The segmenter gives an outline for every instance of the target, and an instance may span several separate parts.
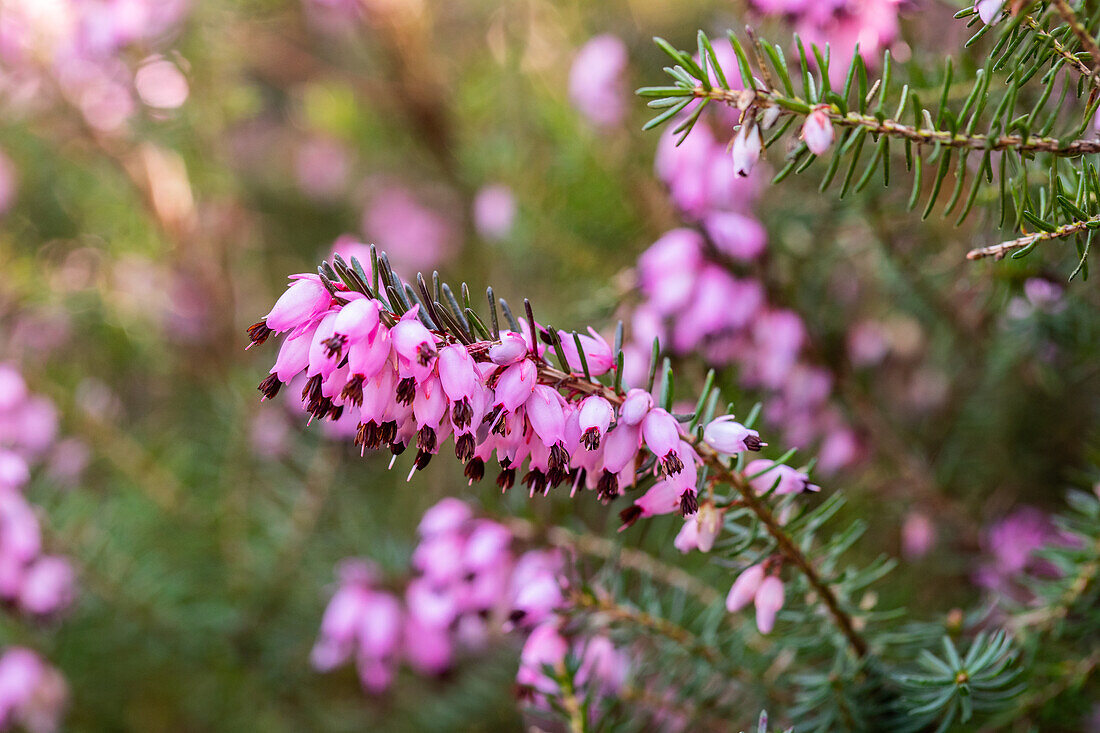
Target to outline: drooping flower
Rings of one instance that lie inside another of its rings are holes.
[[[733,416],[723,416],[712,421],[705,427],[703,439],[705,443],[720,454],[731,455],[745,451],[759,451],[765,444],[760,441],[758,432],[748,428],[733,420]]]
[[[784,604],[784,587],[782,581],[774,574],[764,579],[756,592],[754,600],[756,608],[756,620],[759,631],[764,634],[770,633],[773,629],[777,613]]]
[[[801,137],[805,142],[810,151],[815,155],[823,155],[832,144],[834,139],[834,131],[829,116],[829,105],[816,105],[806,117],[801,132]]]
[[[734,582],[726,599],[726,608],[731,613],[739,611],[753,601],[765,577],[765,571],[762,564],[756,564],[743,571]]]
[[[741,126],[732,146],[732,157],[736,174],[742,177],[747,177],[751,172],[759,159],[762,149],[762,142],[759,128],[756,124],[746,123]]]

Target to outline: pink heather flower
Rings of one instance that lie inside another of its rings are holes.
[[[407,660],[414,670],[424,675],[439,675],[447,671],[451,666],[453,654],[453,644],[446,628],[441,628],[425,624],[413,614],[406,623],[404,629],[404,653]]]
[[[614,411],[610,403],[604,398],[597,395],[593,395],[586,398],[581,402],[578,412],[579,427],[582,432],[582,443],[590,450],[597,450],[600,446],[602,436],[607,432],[613,417]]]
[[[615,357],[610,346],[604,338],[589,326],[589,335],[578,335],[589,371],[592,376],[600,376],[609,371],[615,363]],[[574,372],[581,373],[583,368],[573,334],[565,331],[559,331],[558,335],[561,341],[562,349],[570,368]]]
[[[934,545],[936,537],[936,529],[931,519],[925,514],[913,511],[907,514],[903,523],[901,532],[902,536],[902,550],[905,557],[911,560],[919,559],[928,553]]]
[[[642,435],[648,449],[656,456],[666,474],[676,474],[683,470],[684,465],[677,453],[680,442],[679,428],[675,419],[664,408],[655,408],[649,411],[642,423]]]
[[[726,599],[726,609],[732,613],[739,611],[753,601],[765,577],[764,565],[756,564],[743,571],[734,582]]]
[[[183,105],[189,94],[189,88],[187,80],[176,64],[157,54],[145,60],[134,76],[134,85],[139,97],[146,105],[159,109],[175,109]]]
[[[493,521],[485,520],[479,520],[469,534],[464,551],[464,563],[467,570],[478,571],[491,571],[495,568],[511,563],[509,549],[512,539],[512,534],[506,527]]]
[[[806,117],[801,133],[801,137],[805,142],[810,151],[815,155],[823,155],[832,144],[834,139],[834,130],[828,115],[829,109],[828,105],[816,105]]]
[[[46,615],[55,613],[68,607],[75,597],[75,574],[68,560],[57,556],[41,556],[29,566],[23,578],[18,600],[20,607],[29,614]]]
[[[717,452],[726,455],[731,455],[745,451],[759,451],[761,447],[767,445],[759,440],[759,433],[736,422],[731,414],[711,421],[705,428],[703,438],[705,443]]]
[[[529,342],[520,334],[506,332],[500,334],[500,342],[492,345],[489,349],[488,354],[491,361],[495,364],[503,366],[514,364],[525,357],[529,350]]]
[[[12,451],[0,449],[0,490],[6,490],[19,489],[30,480],[30,470],[25,459],[20,455]]]
[[[674,541],[674,546],[683,553],[696,549],[705,553],[710,551],[722,527],[723,511],[715,507],[713,503],[707,501],[700,505],[699,510],[695,516],[686,518],[683,526]]]
[[[466,503],[460,500],[448,497],[443,499],[426,511],[422,518],[417,530],[421,536],[427,538],[440,534],[456,532],[472,518],[472,511]]]
[[[28,392],[24,379],[18,370],[10,364],[0,364],[0,411],[6,412],[14,409],[26,399]]]
[[[529,626],[538,625],[562,605],[564,598],[562,590],[562,582],[559,578],[561,567],[561,556],[556,552],[541,550],[532,550],[523,554],[516,563],[510,581],[510,606],[512,610],[510,620]]]
[[[619,421],[624,424],[633,426],[641,423],[653,406],[653,399],[650,393],[641,389],[635,388],[628,391],[619,409]]]
[[[849,358],[855,367],[868,367],[877,365],[884,360],[891,349],[885,329],[882,324],[875,321],[861,321],[853,326],[848,333],[847,345]]]
[[[711,240],[719,252],[737,260],[750,260],[759,256],[764,250],[766,243],[766,235],[763,226],[753,218],[733,212],[715,211],[704,217],[703,226]]]
[[[732,156],[735,172],[738,176],[745,177],[749,175],[759,159],[762,149],[762,142],[758,125],[746,123],[741,126],[732,146]]]
[[[317,275],[298,275],[292,277],[292,282],[264,319],[268,328],[277,333],[297,328],[328,309],[332,299]]]
[[[621,39],[609,34],[594,36],[578,51],[570,71],[569,80],[569,96],[574,106],[592,125],[602,128],[610,128],[620,124],[626,112],[627,96],[624,75],[628,62],[627,49]]]
[[[58,672],[50,667],[33,651],[20,647],[9,647],[0,658],[0,725],[7,727],[17,725],[33,733],[52,733],[60,729],[60,720],[67,701],[68,693],[63,679]]]
[[[703,238],[696,230],[682,228],[669,231],[648,248],[638,260],[638,278],[641,289],[650,298],[650,303],[662,314],[673,313],[687,304],[693,292],[698,271],[703,263]]]
[[[1000,16],[1004,0],[978,0],[974,6],[982,22],[987,25],[993,24]]]
[[[773,630],[776,616],[784,603],[784,586],[778,577],[773,575],[766,578],[762,581],[755,595],[756,619],[758,628],[761,633],[768,634]]]
[[[437,208],[430,208],[415,197],[412,192],[400,187],[388,187],[373,198],[363,215],[362,228],[369,241],[375,242],[381,250],[385,250],[395,266],[413,271],[427,271],[450,256],[457,247],[455,224]]]
[[[1064,288],[1059,284],[1049,279],[1041,277],[1034,277],[1026,279],[1023,287],[1025,296],[1030,304],[1037,309],[1047,312],[1056,313],[1064,309],[1065,305],[1063,300]]]
[[[308,366],[313,333],[309,332],[296,337],[292,334],[285,338],[271,372],[280,383],[288,383]],[[265,393],[265,397],[274,397],[274,394]],[[273,392],[277,393],[279,388],[275,387]]]
[[[493,241],[505,240],[512,233],[516,211],[516,201],[511,189],[501,184],[484,186],[476,194],[473,205],[473,219],[475,228],[479,235],[485,239]]]
[[[624,654],[616,649],[611,641],[606,636],[595,636],[578,643],[581,648],[576,650],[580,663],[576,676],[576,685],[583,690],[592,681],[598,682],[598,693],[604,696],[612,696],[620,692],[625,683],[629,670],[629,660]]]
[[[503,406],[508,412],[512,412],[527,401],[534,389],[537,379],[537,369],[531,361],[525,359],[508,367],[501,375],[495,392],[496,400],[496,405]]]
[[[808,475],[784,464],[778,464],[768,459],[758,459],[750,462],[745,468],[743,472],[746,477],[754,477],[749,479],[749,483],[757,492],[762,494],[771,491],[775,486],[775,495],[797,494],[807,492],[820,491],[820,487],[810,483]]]
[[[525,643],[521,653],[519,669],[516,680],[521,687],[533,689],[544,694],[553,694],[557,689],[557,683],[547,676],[543,670],[546,665],[556,668],[563,664],[568,650],[568,644],[559,631],[557,619],[552,619],[534,628]]]

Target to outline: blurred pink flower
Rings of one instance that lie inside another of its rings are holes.
[[[337,198],[346,191],[351,167],[351,152],[337,140],[321,136],[311,136],[299,144],[295,153],[295,171],[299,187],[305,195],[317,200],[331,200]]]
[[[189,86],[186,78],[177,65],[161,56],[155,55],[146,59],[138,69],[134,78],[134,85],[140,99],[148,106],[159,109],[175,109],[183,105],[189,94]]]
[[[441,262],[453,255],[457,246],[457,234],[454,223],[437,209],[433,209],[420,202],[409,190],[393,186],[373,196],[363,215],[362,228],[366,238],[388,254],[394,267],[410,272],[429,271]]]
[[[504,240],[512,233],[516,211],[516,201],[511,189],[501,183],[482,187],[477,193],[473,205],[473,217],[474,225],[479,235],[488,240]]]
[[[618,38],[609,34],[594,36],[580,49],[574,59],[569,78],[569,95],[572,102],[581,114],[594,126],[604,128],[614,127],[621,123],[627,110],[628,92],[624,75],[628,63],[627,46]]]

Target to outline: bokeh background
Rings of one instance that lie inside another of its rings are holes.
[[[70,694],[65,731],[514,730],[521,725],[512,690],[519,645],[507,636],[435,679],[404,671],[386,696],[365,695],[352,668],[321,676],[310,668],[309,653],[341,558],[369,557],[396,588],[406,574],[420,514],[444,495],[462,495],[490,516],[521,516],[539,526],[559,523],[614,538],[618,513],[587,496],[529,501],[522,489],[502,497],[491,481],[469,488],[456,463],[439,459],[411,482],[383,456],[361,457],[345,436],[310,425],[291,399],[261,404],[255,388],[275,356],[271,346],[245,351],[245,328],[268,310],[291,272],[310,272],[337,246],[376,241],[406,275],[436,269],[480,295],[487,284],[515,305],[530,297],[542,322],[611,334],[619,318],[641,352],[655,334],[713,321],[670,349],[678,365],[677,394],[690,402],[710,364],[739,415],[764,398],[764,433],[776,451],[799,446],[804,461],[820,452],[816,483],[844,491],[871,523],[862,554],[903,557],[889,592],[931,618],[1003,588],[1007,576],[1024,570],[997,550],[1046,531],[1043,521],[1067,485],[1091,485],[1100,388],[1095,288],[1088,282],[1065,285],[1074,257],[973,264],[962,259],[967,248],[998,239],[997,222],[978,215],[963,226],[905,211],[908,190],[872,188],[842,200],[797,177],[769,189],[765,170],[718,207],[752,220],[712,221],[692,185],[729,186],[721,167],[731,128],[721,117],[708,118],[711,141],[678,158],[659,131],[642,132],[648,110],[629,90],[661,81],[662,55],[649,39],[657,34],[690,49],[698,27],[715,33],[751,22],[772,39],[788,38],[792,19],[736,2],[405,0],[0,0],[0,357],[45,399],[29,487],[48,551],[68,558],[76,570],[76,598],[69,608],[42,618],[14,612],[0,618],[4,643],[33,647],[62,672]],[[936,66],[965,39],[951,3],[866,3],[868,12],[890,13],[875,43]],[[714,264],[744,287],[692,285],[696,300],[661,311],[690,244],[638,261],[668,231],[684,227],[707,236]],[[667,516],[617,538],[696,569],[670,545],[681,521]],[[754,303],[736,327],[723,320],[742,297]],[[8,426],[4,439],[17,446],[31,428]],[[707,568],[717,588],[729,583],[721,568]]]

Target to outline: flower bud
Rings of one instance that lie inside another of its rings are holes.
[[[628,425],[639,425],[653,406],[653,399],[649,392],[637,388],[629,390],[619,410],[619,422]]]
[[[732,155],[736,174],[741,177],[747,177],[751,172],[761,154],[762,144],[759,127],[751,123],[746,123],[741,126],[732,148]]]
[[[488,356],[493,363],[501,366],[510,365],[524,358],[528,350],[528,343],[521,335],[514,333],[501,333],[500,342],[490,347],[488,351]]]
[[[756,619],[759,631],[764,634],[770,633],[773,629],[777,612],[781,609],[784,603],[784,585],[777,576],[769,576],[762,581],[755,595]]]
[[[316,275],[304,275],[297,278],[280,297],[265,318],[266,326],[277,333],[297,327],[327,309],[332,299],[327,290]]]
[[[820,155],[827,151],[834,139],[834,130],[828,115],[828,105],[818,105],[808,114],[802,128],[801,136],[813,154]]]
[[[764,569],[761,563],[750,567],[743,571],[733,583],[726,600],[726,608],[731,613],[739,611],[753,601],[764,579]]]

